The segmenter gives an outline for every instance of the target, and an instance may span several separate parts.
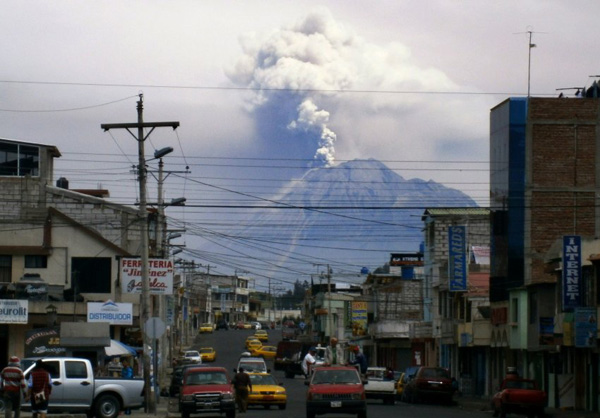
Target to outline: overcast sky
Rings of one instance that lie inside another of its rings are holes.
[[[182,124],[176,132],[164,128],[154,131],[145,145],[150,156],[157,147],[174,146],[175,152],[164,160],[170,170],[191,170],[191,179],[232,189],[249,187],[243,179],[301,176],[307,168],[331,165],[357,158],[375,158],[383,161],[405,178],[431,179],[465,191],[481,204],[487,205],[489,109],[509,97],[527,95],[529,31],[536,47],[531,49],[531,95],[558,96],[556,89],[589,85],[600,71],[597,65],[600,3],[596,0],[564,1],[544,0],[460,1],[438,0],[355,1],[351,0],[243,1],[0,1],[2,59],[0,70],[0,137],[56,145],[64,156],[56,162],[56,175],[68,177],[73,188],[109,188],[114,199],[135,201],[135,183],[127,168],[134,164],[137,147],[132,136],[122,131],[102,132],[101,123],[135,122],[137,94],[144,93],[145,121],[178,121]],[[167,198],[189,192],[192,183],[169,184],[167,179]],[[277,186],[259,185],[265,195]],[[283,166],[280,170],[247,166]]]

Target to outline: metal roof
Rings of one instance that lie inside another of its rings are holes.
[[[486,216],[490,214],[490,210],[488,208],[474,207],[457,207],[455,208],[429,208],[425,209],[424,213],[422,218],[425,219],[428,215],[433,217],[438,216]]]

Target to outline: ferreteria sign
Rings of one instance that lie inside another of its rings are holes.
[[[167,259],[148,259],[148,266],[149,288],[151,294],[173,294],[173,260]],[[122,293],[130,293],[139,294],[142,290],[142,263],[140,258],[121,258],[120,268],[122,288]]]
[[[9,324],[28,324],[28,300],[0,300],[0,323]]]
[[[581,265],[581,236],[563,236],[563,243],[562,289],[563,295],[563,310],[569,311],[582,306],[582,290]]]
[[[133,325],[132,303],[116,303],[109,300],[104,303],[88,302],[87,307],[88,312],[87,315],[87,322],[106,322],[112,325]]]

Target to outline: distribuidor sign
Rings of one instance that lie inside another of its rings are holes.
[[[167,259],[148,259],[148,266],[149,289],[151,294],[173,294],[173,260]],[[120,264],[122,289],[122,293],[130,293],[139,294],[142,290],[142,262],[140,258],[122,258]]]
[[[88,302],[87,306],[88,310],[87,318],[87,322],[106,322],[113,325],[133,325],[132,303],[116,303],[109,300],[103,303]]]

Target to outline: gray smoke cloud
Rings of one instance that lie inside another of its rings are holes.
[[[329,166],[335,162],[335,144],[343,135],[345,147],[365,148],[367,143],[374,147],[385,142],[398,142],[398,132],[404,132],[404,140],[414,140],[418,148],[422,148],[423,138],[412,133],[428,129],[423,121],[438,104],[432,103],[430,99],[414,95],[400,97],[382,94],[345,94],[343,90],[363,91],[392,90],[453,90],[458,88],[444,73],[434,68],[422,68],[414,62],[409,49],[397,42],[381,46],[369,43],[336,21],[327,9],[319,8],[309,14],[294,25],[265,34],[249,33],[240,38],[242,54],[233,67],[226,72],[230,80],[237,85],[252,88],[252,93],[247,101],[249,109],[255,111],[269,109],[269,112],[255,113],[271,118],[267,123],[273,124],[273,119],[283,117],[287,120],[277,120],[277,125],[286,128],[302,140],[314,141],[314,158]],[[390,128],[390,121],[396,126]]]

